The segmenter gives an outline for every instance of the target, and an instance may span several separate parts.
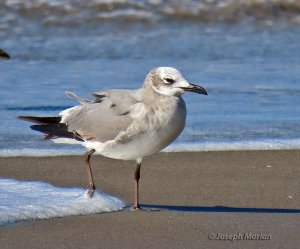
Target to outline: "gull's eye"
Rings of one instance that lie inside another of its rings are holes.
[[[172,78],[166,77],[168,78],[164,78],[165,83],[169,84],[173,84],[175,82]]]

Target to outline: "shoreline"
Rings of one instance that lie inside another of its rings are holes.
[[[271,240],[235,240],[234,242],[238,248],[296,248],[300,241],[297,231],[300,223],[300,175],[299,170],[300,150],[268,150],[264,151],[239,151],[159,153],[145,159],[142,166],[140,183],[141,189],[140,197],[142,205],[147,208],[159,208],[160,212],[132,212],[127,208],[123,211],[82,216],[75,216],[17,223],[0,228],[0,238],[1,248],[125,248],[221,248],[232,248],[232,242],[226,242],[230,239],[219,240],[208,238],[213,234],[223,238],[239,233],[244,234],[250,233],[271,235]],[[0,177],[29,181],[43,181],[57,186],[72,187],[86,187],[87,179],[83,156],[55,156],[51,157],[0,157]],[[93,155],[91,160],[96,184],[102,191],[121,198],[129,205],[133,198],[133,173],[136,165],[131,161],[120,161]]]
[[[244,142],[242,141],[234,143],[213,143],[186,144],[184,143],[180,144],[176,144],[167,147],[161,151],[157,153],[193,153],[216,152],[231,152],[260,151],[291,151],[300,150],[300,139],[289,139],[291,140],[259,141],[250,141]],[[0,158],[5,157],[46,157],[69,156],[78,156],[83,155],[86,151],[84,148],[79,146],[80,149],[66,149],[66,147],[59,149],[10,149],[0,150]]]

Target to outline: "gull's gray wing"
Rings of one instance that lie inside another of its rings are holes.
[[[68,109],[60,113],[62,118],[61,123],[65,123],[67,126],[69,131],[77,134],[86,140],[105,142],[114,139],[121,131],[126,131],[128,127],[133,121],[130,115],[130,112],[133,106],[139,102],[136,96],[136,90],[109,90],[111,91],[95,93],[92,95],[96,98],[93,100],[89,100],[81,98],[72,93],[65,93],[70,97],[79,101],[81,105]]]

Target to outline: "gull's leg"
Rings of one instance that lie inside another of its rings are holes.
[[[86,152],[85,155],[85,160],[88,172],[89,182],[89,184],[87,190],[87,195],[88,193],[89,197],[92,197],[93,195],[95,190],[95,186],[94,182],[93,175],[90,163],[90,159],[91,155],[96,151],[93,149],[91,150]]]
[[[137,162],[136,171],[135,169],[134,176],[134,180],[135,186],[134,184],[135,199],[134,203],[132,207],[133,209],[137,209],[140,210],[141,208],[140,209],[139,198],[139,184],[140,174],[141,162]]]

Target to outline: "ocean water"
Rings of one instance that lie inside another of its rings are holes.
[[[207,89],[208,97],[187,92],[184,96],[188,112],[186,127],[181,136],[165,150],[170,151],[300,148],[300,42],[300,1],[256,1],[208,0],[204,1],[116,0],[93,0],[88,2],[65,0],[61,1],[51,0],[2,0],[0,4],[0,46],[11,54],[12,60],[0,62],[0,152],[0,156],[30,155],[82,154],[85,149],[77,146],[55,144],[50,141],[42,141],[42,135],[31,130],[28,123],[15,119],[19,115],[57,115],[60,111],[77,103],[65,96],[64,91],[72,91],[80,96],[89,97],[92,92],[115,88],[139,88],[143,83],[144,77],[152,68],[160,66],[172,66],[178,68],[190,82],[199,83]]]

